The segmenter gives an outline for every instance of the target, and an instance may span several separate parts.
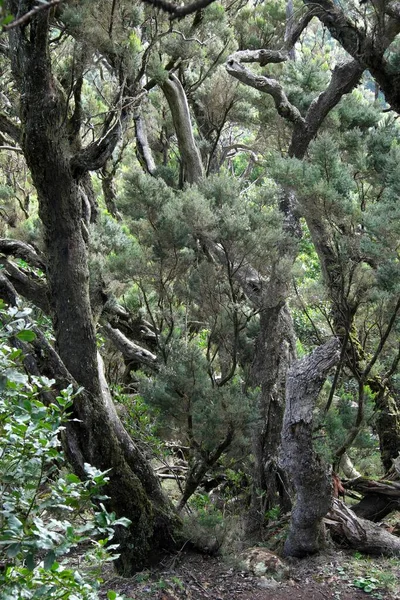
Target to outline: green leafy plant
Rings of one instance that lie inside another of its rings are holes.
[[[361,589],[365,592],[368,593],[372,592],[377,589],[377,584],[379,584],[379,580],[373,577],[360,577],[355,579],[354,580],[352,585],[357,588]]]
[[[0,308],[0,500],[0,584],[3,600],[47,598],[46,599],[92,600],[96,598],[101,566],[105,562],[117,558],[112,553],[117,547],[109,544],[116,525],[126,526],[130,522],[126,519],[117,519],[114,513],[108,513],[103,503],[106,498],[101,489],[107,481],[107,473],[85,464],[86,480],[82,481],[74,474],[66,472],[66,464],[60,448],[60,437],[68,417],[68,412],[76,394],[71,385],[56,396],[52,390],[54,381],[41,377],[28,376],[23,370],[23,352],[12,345],[14,339],[25,342],[33,341],[37,337],[26,321],[29,311],[16,308],[6,309],[3,303]],[[82,570],[76,570],[67,559],[67,555],[77,548],[81,554]],[[55,401],[44,404],[52,396]]]

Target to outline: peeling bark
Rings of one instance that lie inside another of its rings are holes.
[[[285,555],[301,557],[319,551],[323,538],[322,519],[330,508],[332,500],[332,479],[327,467],[313,450],[312,438],[313,428],[313,411],[315,402],[330,369],[338,362],[340,355],[340,346],[337,339],[333,339],[318,348],[309,356],[295,362],[289,371],[286,386],[286,406],[282,431],[281,463],[288,473],[296,492],[296,502],[292,513],[289,534],[284,547]]]
[[[351,548],[372,555],[400,556],[400,538],[391,534],[383,528],[359,517],[343,503],[334,498],[332,507],[327,516],[324,520],[334,538],[343,543],[344,539]]]

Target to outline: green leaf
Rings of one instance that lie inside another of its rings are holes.
[[[74,474],[70,473],[71,474],[67,474],[66,478],[67,482],[72,483],[80,483],[80,481],[79,477]]]
[[[31,330],[27,329],[19,331],[16,335],[16,336],[19,340],[27,342],[31,342],[35,340],[36,338],[36,334]]]
[[[6,553],[7,557],[12,558],[14,558],[20,552],[21,548],[21,544],[19,543],[13,543],[7,548]]]
[[[29,571],[33,571],[35,567],[34,557],[35,556],[31,553],[27,555],[25,559],[25,564],[27,568]]]
[[[117,593],[114,591],[109,590],[107,593],[107,596],[108,600],[116,600],[117,596]]]
[[[56,556],[55,555],[54,551],[50,550],[46,555],[44,559],[44,569],[46,570],[50,570],[52,567],[55,561]]]

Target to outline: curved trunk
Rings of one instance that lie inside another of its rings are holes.
[[[180,81],[174,74],[170,74],[168,78],[161,86],[168,103],[171,112],[175,130],[177,136],[179,149],[183,166],[183,179],[190,184],[198,182],[203,177],[203,168],[199,151],[194,140],[188,104],[185,92]]]
[[[110,469],[110,481],[106,489],[109,498],[108,505],[117,515],[130,518],[133,524],[126,530],[119,532],[121,558],[118,564],[120,571],[128,574],[144,565],[157,549],[174,544],[173,529],[178,522],[169,502],[162,492],[157,479],[144,458],[129,437],[116,415],[97,354],[96,337],[89,296],[89,275],[87,249],[89,216],[83,193],[80,188],[80,180],[88,170],[85,166],[77,168],[78,161],[73,151],[76,147],[68,129],[67,106],[62,92],[52,74],[48,48],[48,11],[35,15],[27,29],[16,28],[11,31],[12,66],[21,98],[22,146],[38,195],[40,216],[44,226],[48,269],[47,273],[57,350],[66,369],[85,391],[74,401],[73,416],[80,421],[71,421],[68,426],[66,440],[68,456],[74,469],[80,476],[84,476],[84,462],[90,463],[102,470]],[[29,9],[29,3],[14,1],[11,7],[15,15]],[[88,157],[97,165],[108,158],[109,147],[103,155]],[[112,137],[116,142],[116,132],[113,128]]]

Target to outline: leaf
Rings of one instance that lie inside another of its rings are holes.
[[[107,596],[108,600],[116,600],[117,596],[117,593],[114,591],[109,590],[107,593]]]
[[[74,474],[70,473],[71,474],[67,474],[66,479],[67,482],[72,483],[80,483],[80,481],[79,477]]]
[[[35,567],[34,557],[35,556],[31,553],[27,555],[25,559],[25,564],[27,568],[29,571],[33,571]]]
[[[20,552],[21,548],[21,544],[19,543],[13,543],[7,548],[6,553],[7,557],[12,558],[14,558]]]
[[[16,384],[27,384],[29,380],[27,375],[16,370],[16,369],[9,368],[5,370],[5,375],[8,379],[9,385],[13,383]]]
[[[45,571],[46,570],[50,570],[52,567],[55,561],[55,555],[54,551],[50,550],[46,555],[44,559],[44,563],[43,563]]]
[[[31,342],[35,340],[36,338],[36,334],[31,330],[27,329],[19,331],[16,335],[16,336],[19,340],[27,342]]]

